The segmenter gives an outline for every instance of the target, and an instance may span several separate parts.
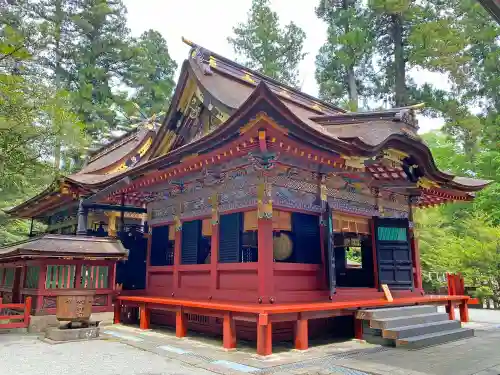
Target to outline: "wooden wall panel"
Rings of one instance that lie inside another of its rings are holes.
[[[173,291],[173,281],[172,272],[166,272],[164,273],[150,273],[148,277],[149,277],[148,284],[148,294],[158,296],[170,296]]]
[[[314,291],[321,290],[321,285],[320,281],[318,277],[318,271],[310,270],[295,270],[285,271],[275,270],[274,276],[275,286],[275,291]]]
[[[219,290],[230,290],[255,291],[257,290],[258,278],[257,271],[251,270],[246,271],[240,270],[236,270],[232,271],[219,271]]]
[[[198,289],[198,290],[202,289],[209,290],[210,286],[210,270],[194,270],[190,271],[180,271],[180,289]]]

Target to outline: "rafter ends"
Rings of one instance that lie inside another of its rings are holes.
[[[186,156],[182,158],[180,162],[181,162],[181,163],[195,158],[199,156],[199,154],[197,153],[193,153],[195,154],[191,154]]]

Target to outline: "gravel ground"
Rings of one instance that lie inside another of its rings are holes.
[[[189,367],[178,361],[162,357],[156,354],[140,350],[118,342],[102,340],[96,340],[92,342],[78,342],[53,345],[45,343],[32,336],[25,336],[5,334],[0,334],[0,375],[101,375],[188,375],[193,374],[202,375],[215,373],[196,367]]]

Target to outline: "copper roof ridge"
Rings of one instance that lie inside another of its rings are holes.
[[[284,89],[314,102],[314,103],[318,103],[334,111],[339,112],[346,112],[346,110],[342,108],[333,105],[320,99],[306,93],[298,89],[280,82],[273,78],[269,77],[254,70],[246,67],[236,62],[214,52],[204,47],[194,43],[182,37],[183,42],[193,48],[198,47],[209,53],[214,57],[219,60],[229,65],[250,73],[258,78],[263,81],[267,81]]]
[[[98,159],[112,151],[118,148],[124,144],[130,142],[137,134],[141,130],[139,127],[131,130],[118,138],[114,140],[110,143],[102,146],[99,150],[97,150],[93,153],[90,154],[89,163],[90,163]]]
[[[357,117],[386,116],[395,115],[402,111],[407,110],[413,110],[423,108],[424,103],[419,103],[419,104],[400,107],[395,107],[387,109],[366,111],[348,112],[334,114],[314,116],[309,119],[316,121],[334,119],[340,119],[348,117],[352,117],[353,118]]]

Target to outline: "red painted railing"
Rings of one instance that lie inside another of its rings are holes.
[[[16,304],[12,303],[8,304],[2,304],[0,299],[0,329],[27,328],[30,322],[30,314],[32,303],[31,297],[26,297],[25,302]],[[18,314],[9,315],[8,313],[13,311],[11,310],[21,310],[22,313]],[[8,321],[8,323],[3,323],[3,321]]]
[[[448,295],[466,295],[465,290],[464,277],[459,273],[455,274],[447,273],[446,275],[447,277]],[[471,298],[468,302],[469,305],[475,304],[479,304],[479,300],[476,298]]]

